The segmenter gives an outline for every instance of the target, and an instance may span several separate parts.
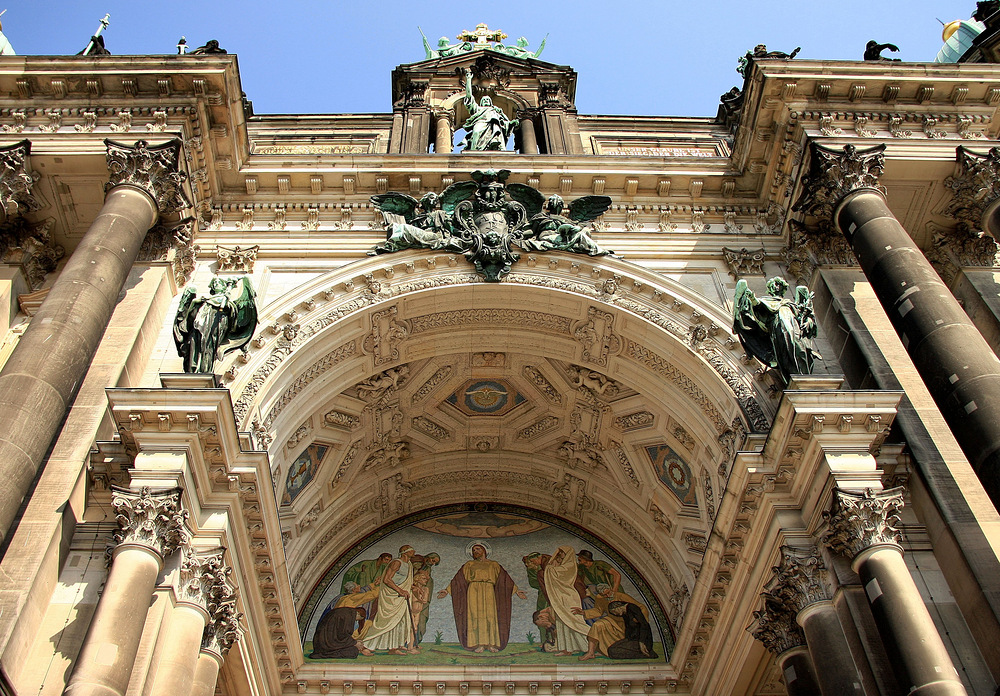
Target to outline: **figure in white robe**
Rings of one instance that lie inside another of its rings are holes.
[[[545,590],[555,617],[556,645],[559,655],[568,655],[576,653],[585,653],[589,650],[587,636],[590,628],[582,616],[572,610],[582,610],[582,602],[577,580],[578,572],[576,554],[571,546],[560,546],[545,567],[543,574]]]
[[[409,604],[409,600],[413,579],[413,572],[410,560],[415,550],[407,544],[400,548],[399,557],[395,559],[386,567],[379,592],[377,612],[364,640],[365,647],[372,650],[386,650],[391,654],[401,655],[419,652],[414,643],[413,624]]]

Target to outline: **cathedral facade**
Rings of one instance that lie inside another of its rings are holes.
[[[576,110],[577,73],[481,27],[392,72],[392,113],[255,116],[232,55],[0,57],[0,287],[3,291],[0,462],[0,671],[5,695],[498,694],[994,694],[1000,681],[1000,266],[995,235],[1000,225],[1000,71],[990,63],[817,62],[762,51],[748,55],[743,86],[725,95],[715,118],[584,115]]]

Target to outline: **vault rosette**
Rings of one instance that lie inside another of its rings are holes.
[[[873,189],[885,195],[886,189],[878,183],[884,168],[884,144],[861,150],[850,144],[840,150],[811,143],[809,172],[803,181],[802,193],[792,209],[826,220],[831,219],[837,206],[850,193],[864,189]]]
[[[899,547],[902,533],[895,527],[899,521],[898,511],[903,507],[903,487],[878,492],[868,489],[860,493],[845,491],[838,488],[834,489],[834,497],[830,512],[823,512],[830,528],[823,541],[832,549],[852,559],[867,548],[883,545]]]
[[[115,540],[119,545],[123,544],[141,546],[152,550],[162,557],[166,557],[187,540],[187,534],[184,524],[189,514],[180,507],[181,490],[176,488],[160,491],[152,491],[146,487],[137,492],[133,490],[112,486],[112,507],[116,514],[119,531],[115,533]]]
[[[179,170],[182,147],[180,139],[174,139],[160,145],[150,146],[146,140],[138,140],[133,146],[105,139],[107,162],[111,180],[105,185],[105,192],[119,185],[131,186],[144,191],[153,199],[161,213],[173,212],[190,206],[183,192],[186,175]]]

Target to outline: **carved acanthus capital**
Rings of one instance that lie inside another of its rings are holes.
[[[795,615],[788,611],[782,606],[766,598],[762,609],[754,612],[754,622],[746,629],[771,652],[775,655],[779,655],[790,649],[806,645],[805,637],[801,629],[796,622]]]
[[[52,217],[37,223],[28,222],[25,218],[18,216],[0,228],[0,261],[7,264],[16,265],[21,268],[32,291],[39,289],[44,282],[46,275],[55,269],[59,261],[65,254],[64,248],[54,242],[51,231],[55,221]]]
[[[848,144],[841,150],[825,147],[812,142],[810,146],[810,165],[808,175],[804,178],[802,193],[792,209],[826,220],[830,220],[838,204],[849,194],[860,189],[874,189],[885,195],[885,188],[878,183],[884,167],[884,144],[858,151],[854,145]]]
[[[185,522],[189,514],[181,508],[181,490],[177,488],[159,491],[153,491],[145,487],[138,491],[112,486],[112,503],[119,529],[115,534],[115,540],[120,545],[141,546],[152,550],[162,558],[167,556],[187,540]]]
[[[105,187],[106,191],[121,185],[131,186],[146,192],[155,202],[160,213],[173,212],[190,206],[182,190],[187,175],[179,170],[183,145],[178,138],[159,145],[150,147],[146,140],[138,140],[133,146],[109,140],[104,140],[107,150],[107,162],[110,174],[110,181]]]
[[[989,208],[1000,199],[1000,147],[991,148],[987,154],[977,154],[960,145],[956,152],[959,173],[944,180],[945,186],[952,190],[952,199],[942,213],[958,221],[959,230],[973,234],[980,233],[985,228],[984,218]]]
[[[19,212],[34,211],[40,209],[41,205],[33,195],[31,189],[39,176],[27,169],[27,159],[30,152],[30,141],[24,140],[11,146],[0,147],[0,207],[11,217]]]
[[[903,507],[903,490],[901,487],[877,492],[867,488],[862,494],[835,488],[831,510],[823,514],[830,528],[824,539],[824,543],[837,552],[853,558],[870,547],[886,545],[900,547],[901,533],[896,527],[899,521],[898,511]]]
[[[213,598],[221,589],[230,593],[228,578],[232,570],[225,565],[223,557],[225,550],[221,548],[207,552],[200,552],[189,549],[185,550],[183,560],[180,567],[177,592],[178,601],[198,606],[208,615],[209,605]]]
[[[829,573],[816,547],[798,548],[782,546],[780,564],[772,569],[774,574],[771,580],[765,588],[764,597],[768,601],[795,616],[802,610],[815,603],[831,599]]]
[[[789,246],[782,250],[782,259],[789,273],[801,283],[809,283],[816,268],[825,265],[842,265],[857,266],[857,261],[852,249],[843,234],[836,230],[832,222],[827,219],[821,219],[814,225],[807,225],[795,220],[788,221],[791,237]]]
[[[213,652],[221,657],[225,656],[233,644],[239,637],[239,624],[242,614],[237,611],[237,593],[229,584],[227,580],[213,585],[209,597],[207,608],[210,618],[204,630],[201,649],[205,651]]]

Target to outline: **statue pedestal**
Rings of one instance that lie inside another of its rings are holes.
[[[835,391],[841,388],[845,380],[845,375],[791,375],[785,391]]]
[[[161,373],[160,378],[161,386],[166,389],[175,389],[184,390],[221,388],[219,376],[211,373]]]

